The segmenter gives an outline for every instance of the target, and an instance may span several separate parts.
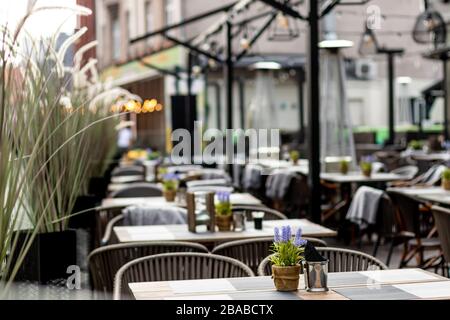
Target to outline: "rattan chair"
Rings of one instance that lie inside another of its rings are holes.
[[[96,249],[89,254],[88,261],[93,288],[95,294],[107,298],[112,296],[115,275],[122,266],[127,263],[138,258],[164,253],[173,252],[192,252],[207,253],[208,249],[202,245],[194,243],[184,242],[167,242],[149,243],[142,242],[138,243],[131,243],[111,245]]]
[[[364,271],[372,269],[378,269],[385,270],[389,268],[379,260],[365,253],[348,249],[325,247],[327,248],[316,248],[318,253],[329,260],[328,267],[328,272],[347,272]],[[263,260],[258,268],[257,274],[260,276],[267,276],[272,275],[270,259],[270,255]]]
[[[389,189],[387,192],[392,201],[396,213],[395,217],[396,233],[391,244],[390,253],[396,245],[403,244],[403,251],[400,262],[399,268],[406,267],[411,260],[415,257],[417,262],[415,266],[425,268],[433,267],[439,256],[433,256],[425,259],[424,254],[425,251],[435,251],[440,249],[440,244],[439,239],[433,237],[434,231],[434,223],[431,215],[429,211],[425,212],[419,208],[419,203],[413,199],[398,192]]]
[[[212,251],[213,254],[222,255],[236,259],[244,263],[252,269],[256,273],[262,260],[270,254],[273,242],[273,237],[265,237],[267,238],[231,241],[216,246]],[[327,245],[325,241],[314,238],[303,238],[317,247],[326,247]]]
[[[171,210],[173,208],[155,209],[158,211],[165,211],[164,213],[165,217],[164,221],[155,221],[151,223],[144,223],[140,222],[136,223],[126,218],[126,211],[134,207],[132,206],[127,208],[123,209],[123,213],[116,216],[109,221],[104,229],[104,233],[102,239],[101,237],[100,245],[105,246],[103,245],[113,244],[117,242],[116,236],[115,238],[113,232],[114,227],[120,226],[141,225],[165,225],[169,223],[174,224],[183,224],[187,223],[187,214],[183,213],[187,210],[180,208],[176,208],[176,210],[181,212],[172,213]],[[169,218],[169,214],[171,215],[176,214],[170,223],[167,219]],[[182,219],[180,216],[182,213]],[[155,208],[151,208],[152,210]]]
[[[445,261],[443,265],[444,271],[444,275],[448,277],[450,276],[449,272],[450,270],[450,209],[444,208],[437,206],[433,206],[432,210],[435,221],[435,223],[440,241],[444,259]]]
[[[131,261],[120,268],[116,275],[114,283],[114,300],[128,299],[132,296],[128,286],[129,283],[156,281],[191,280],[196,279],[228,278],[235,277],[251,277],[255,275],[252,270],[241,262],[231,258],[217,255],[201,253],[165,253],[141,258]]]
[[[143,177],[145,172],[144,167],[140,166],[128,166],[126,167],[118,167],[113,170],[111,174],[111,175],[115,177],[122,176],[137,176],[142,175]]]
[[[252,221],[253,220],[252,216],[252,212],[263,212],[265,213],[264,218],[264,220],[284,220],[289,219],[284,214],[274,209],[272,209],[267,207],[259,206],[237,205],[232,207],[232,211],[235,212],[245,212],[248,221]]]
[[[163,195],[160,187],[156,184],[148,183],[142,182],[144,183],[133,183],[128,185],[124,188],[111,193],[110,198],[123,198],[146,197],[160,197]]]

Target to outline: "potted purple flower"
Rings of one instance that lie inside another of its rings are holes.
[[[215,205],[216,217],[216,224],[220,232],[221,231],[230,231],[232,226],[233,216],[232,212],[232,208],[230,200],[230,192],[217,192],[218,201]]]
[[[277,228],[274,229],[274,239],[273,250],[274,254],[269,258],[272,263],[272,276],[275,286],[278,291],[294,291],[298,290],[301,267],[300,263],[304,260],[304,252],[307,241],[302,238],[302,231],[299,227],[293,239],[290,226],[283,226],[281,229]]]
[[[168,173],[163,176],[163,183],[162,181],[163,187],[163,194],[167,202],[173,202],[175,201],[176,193],[178,188],[179,180],[178,175],[177,175],[173,173]]]

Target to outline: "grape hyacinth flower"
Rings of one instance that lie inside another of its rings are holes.
[[[305,246],[308,240],[302,239],[302,231],[300,227],[299,227],[296,232],[295,238],[294,241],[294,245],[298,247]]]
[[[291,230],[290,226],[283,226],[281,229],[281,242],[288,242],[290,241],[292,236],[291,231]]]
[[[174,180],[178,180],[178,175],[174,173],[168,173],[164,175],[163,178],[165,180],[170,181]]]
[[[274,230],[274,241],[275,243],[279,243],[281,242],[280,231],[278,227],[275,227]]]

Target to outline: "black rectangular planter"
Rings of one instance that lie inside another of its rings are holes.
[[[46,284],[52,281],[57,280],[66,279],[71,275],[66,272],[68,267],[77,264],[77,239],[75,230],[69,230],[61,232],[47,233],[37,234],[16,276],[15,281],[28,281],[37,282],[40,284]],[[25,240],[27,232],[20,232],[18,243],[20,248]]]

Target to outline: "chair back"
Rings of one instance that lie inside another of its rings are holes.
[[[116,191],[110,194],[111,198],[124,198],[145,197],[160,197],[163,195],[160,187],[155,184],[147,183],[133,183],[128,186]]]
[[[328,272],[346,272],[365,271],[371,269],[377,269],[386,270],[389,268],[383,263],[374,257],[362,252],[347,249],[326,247],[318,247],[317,250],[320,255],[329,260],[328,267]],[[270,256],[268,256],[263,260],[258,268],[257,274],[260,276],[268,276],[272,274]]]
[[[264,237],[266,238],[233,241],[224,243],[217,246],[212,250],[212,253],[233,258],[242,262],[251,268],[256,274],[259,266],[261,264],[262,260],[270,254],[272,250],[273,241],[274,241],[273,237]],[[317,247],[326,247],[327,245],[325,241],[313,238],[303,238]]]
[[[407,177],[411,179],[412,179],[418,174],[419,170],[420,169],[416,166],[411,165],[409,166],[405,166],[392,170],[391,173],[392,173]]]
[[[160,242],[158,243],[131,243],[110,245],[96,249],[89,254],[88,261],[93,287],[95,294],[105,297],[112,297],[115,275],[120,268],[128,262],[142,257],[171,252],[194,252],[207,253],[208,249],[202,245],[194,243],[184,242]]]
[[[232,206],[232,211],[235,212],[245,212],[247,220],[249,221],[253,221],[252,212],[263,212],[265,213],[264,218],[264,220],[284,220],[288,219],[288,217],[282,213],[274,209],[272,209],[267,207],[240,205],[236,205],[238,206]]]
[[[141,166],[128,166],[126,167],[118,167],[113,170],[111,174],[111,175],[115,177],[122,176],[137,176],[141,175],[143,176],[145,171],[143,167]]]
[[[420,235],[419,207],[419,203],[411,198],[396,191],[388,190],[387,192],[393,204],[395,212],[395,223],[397,232],[408,232],[418,236]]]
[[[156,281],[192,280],[197,279],[227,278],[238,277],[252,277],[254,274],[251,269],[241,262],[231,258],[217,255],[201,253],[165,253],[141,258],[131,261],[120,268],[116,275],[114,285],[114,300],[128,299],[132,297],[128,284],[130,283]]]
[[[450,209],[444,208],[437,206],[433,206],[432,209],[436,227],[438,232],[438,235],[445,260],[448,263],[450,263]]]
[[[111,219],[109,221],[106,225],[101,241],[101,245],[106,245],[118,242],[113,233],[113,228],[119,226],[131,226],[154,225],[185,224],[187,223],[187,214],[186,209],[175,207],[165,207],[161,208],[155,207],[150,207],[143,205],[136,205],[124,209],[122,213]]]

